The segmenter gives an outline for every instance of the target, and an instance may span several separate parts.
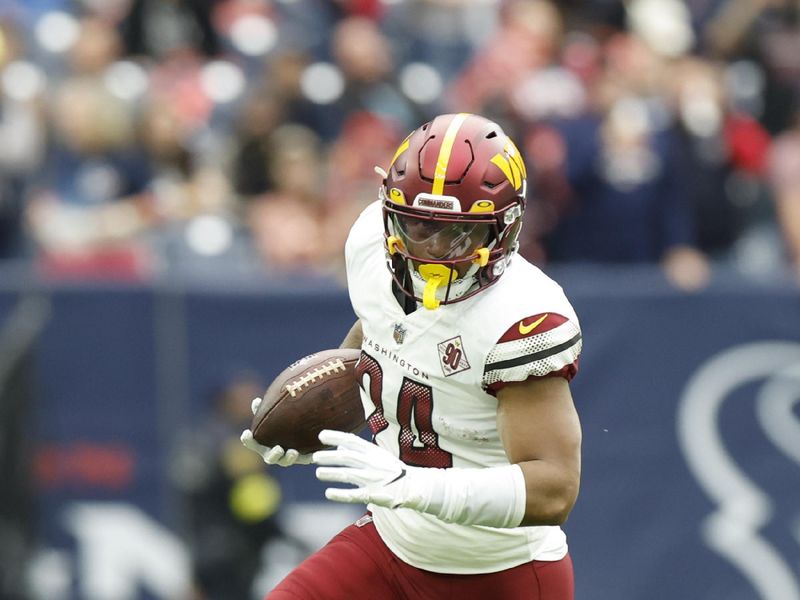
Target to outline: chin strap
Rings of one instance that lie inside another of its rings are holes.
[[[436,290],[445,282],[449,285],[457,278],[457,274],[455,270],[440,264],[421,264],[418,269],[420,275],[424,278],[426,282],[423,293],[423,306],[427,309],[432,310],[439,307],[440,302],[436,297]]]

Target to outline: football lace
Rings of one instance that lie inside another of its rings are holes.
[[[319,366],[308,372],[296,380],[286,384],[285,387],[291,397],[296,397],[298,391],[312,383],[328,375],[342,371],[346,368],[342,360],[337,358],[331,360],[324,364]]]

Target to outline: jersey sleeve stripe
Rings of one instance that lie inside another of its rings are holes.
[[[563,343],[534,353],[488,364],[485,367],[484,373],[488,373],[491,371],[508,369],[522,365],[543,360],[558,354],[580,343],[582,339],[582,335],[579,331],[575,336]]]
[[[531,355],[565,343],[581,331],[574,322],[567,321],[554,328],[540,333],[509,341],[499,341],[488,354],[484,363],[486,365]]]
[[[565,317],[556,313],[542,313],[530,316],[516,323],[503,334],[498,343],[504,343],[518,340],[542,334],[557,328],[569,320]]]

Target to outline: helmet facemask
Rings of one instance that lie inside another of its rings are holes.
[[[492,284],[503,271],[517,245],[518,225],[522,212],[519,204],[508,210],[478,214],[472,213],[438,211],[397,205],[386,198],[384,204],[384,222],[386,246],[394,279],[401,291],[430,309],[464,300]],[[507,226],[503,220],[508,214],[513,218]],[[381,195],[385,198],[385,192],[381,188]]]

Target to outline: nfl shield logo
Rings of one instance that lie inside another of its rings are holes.
[[[394,325],[393,338],[397,344],[402,344],[404,340],[407,330],[399,323],[395,323]]]

